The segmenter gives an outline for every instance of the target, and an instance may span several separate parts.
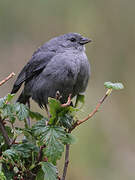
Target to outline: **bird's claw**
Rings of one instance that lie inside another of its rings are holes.
[[[69,94],[68,101],[66,103],[62,104],[61,103],[61,107],[65,107],[70,106],[71,102],[71,95],[73,94]]]
[[[55,97],[56,100],[59,100],[63,97],[61,96],[59,91],[57,91]]]

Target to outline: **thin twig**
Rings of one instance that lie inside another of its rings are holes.
[[[4,139],[6,144],[9,146],[11,145],[11,141],[7,133],[4,125],[2,121],[2,118],[0,116],[0,130]]]
[[[0,82],[0,86],[1,86],[14,76],[15,76],[15,73],[13,72],[3,80]]]
[[[65,180],[66,174],[67,174],[67,170],[69,162],[69,153],[70,145],[68,144],[66,144],[66,148],[65,157],[65,161],[64,166],[62,179],[60,180]]]
[[[73,125],[69,130],[68,133],[72,133],[70,132],[76,128],[76,127],[85,122],[92,117],[93,117],[98,110],[99,108],[108,96],[111,94],[112,90],[113,89],[108,89],[106,93],[103,97],[99,102],[96,107],[87,117],[82,120],[80,120],[76,121]],[[64,166],[62,179],[60,180],[65,180],[67,172],[67,170],[69,162],[69,151],[70,145],[68,144],[66,144],[65,160]]]
[[[76,121],[73,125],[69,130],[68,133],[72,133],[70,132],[76,128],[76,127],[85,122],[94,116],[96,112],[97,112],[99,108],[108,96],[111,94],[112,90],[113,89],[108,89],[106,93],[99,102],[94,110],[86,117],[82,120],[80,120]],[[67,144],[66,145],[65,160],[63,172],[62,180],[66,180],[65,179],[67,173],[67,170],[69,162],[69,150],[70,146],[71,145]]]
[[[97,112],[99,108],[108,96],[111,94],[112,90],[113,89],[108,89],[106,93],[99,102],[94,110],[86,117],[82,120],[80,120],[76,121],[74,125],[73,125],[69,131],[70,132],[74,129],[81,124],[85,122],[94,116],[96,112]]]

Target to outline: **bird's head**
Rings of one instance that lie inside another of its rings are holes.
[[[83,35],[81,35],[77,33],[70,33],[66,34],[56,37],[51,40],[51,44],[52,42],[56,48],[57,46],[57,49],[77,49],[81,51],[82,50],[84,50],[84,45],[92,41],[92,40],[82,36]]]

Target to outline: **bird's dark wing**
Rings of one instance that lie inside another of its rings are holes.
[[[27,81],[33,77],[34,76],[39,74],[46,66],[53,56],[54,56],[55,52],[51,51],[45,52],[36,51],[38,52],[34,53],[31,59],[24,67],[18,76],[17,79],[14,84],[13,88],[11,92],[12,94],[17,92],[20,88],[23,82]]]

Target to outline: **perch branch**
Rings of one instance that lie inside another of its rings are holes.
[[[94,116],[96,112],[97,112],[99,108],[108,96],[111,94],[112,90],[113,89],[108,89],[106,93],[99,102],[94,110],[86,117],[82,120],[80,120],[76,121],[73,125],[69,130],[68,132],[71,133],[71,131],[75,129],[76,127],[85,122]],[[67,170],[69,162],[69,150],[70,146],[71,145],[67,144],[66,145],[65,160],[63,172],[62,180],[66,180],[65,179],[67,173]]]
[[[80,120],[76,121],[74,125],[73,125],[69,131],[70,132],[78,126],[83,123],[87,121],[91,118],[93,117],[100,107],[107,97],[111,94],[112,90],[113,89],[108,89],[106,93],[99,102],[94,110],[86,117],[82,120]]]
[[[65,107],[70,106],[71,102],[71,94],[69,94],[68,100],[65,104],[61,104],[61,107]]]
[[[15,76],[15,73],[13,72],[3,80],[0,82],[0,86],[1,86],[14,76]]]
[[[68,144],[66,144],[66,148],[65,157],[65,161],[64,166],[62,179],[60,180],[65,180],[66,174],[67,174],[67,170],[69,162],[69,153],[70,145]]]

